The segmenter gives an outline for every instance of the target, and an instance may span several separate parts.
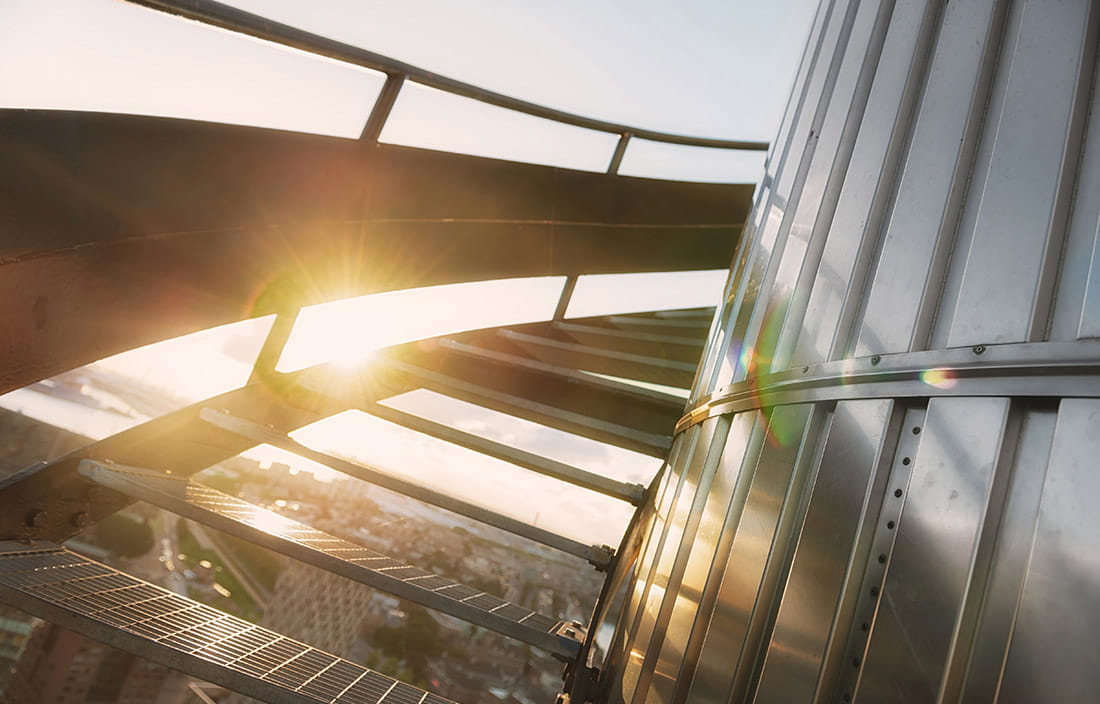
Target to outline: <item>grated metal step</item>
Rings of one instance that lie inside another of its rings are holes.
[[[583,633],[575,624],[565,623],[477,589],[404,563],[188,479],[151,471],[86,460],[80,466],[81,473],[100,484],[214,528],[266,547],[317,567],[535,646],[570,660],[580,650]]]
[[[450,701],[192,600],[119,571],[52,543],[28,544],[8,541],[0,542],[0,602],[112,646],[272,704],[446,704]]]
[[[420,485],[397,476],[307,447],[286,434],[225,412],[203,407],[200,416],[207,423],[260,444],[271,445],[375,485],[540,543],[569,554],[585,559],[599,569],[605,569],[610,562],[612,554],[609,547],[588,545],[514,518],[462,500],[444,492]]]

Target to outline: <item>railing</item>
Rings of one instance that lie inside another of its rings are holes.
[[[433,72],[351,45],[322,36],[211,0],[127,0],[133,3],[289,47],[384,73],[387,78],[366,122],[360,139],[373,143],[377,142],[404,83],[408,80],[422,85],[505,109],[569,125],[619,135],[619,140],[608,166],[607,174],[617,174],[630,140],[636,138],[675,145],[745,151],[766,151],[770,145],[766,142],[721,139],[674,134],[587,117],[555,109],[489,90]]]

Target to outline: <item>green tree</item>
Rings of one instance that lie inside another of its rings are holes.
[[[123,514],[115,513],[96,523],[95,534],[99,545],[120,556],[134,558],[145,554],[154,547],[154,536],[152,528],[144,522]]]

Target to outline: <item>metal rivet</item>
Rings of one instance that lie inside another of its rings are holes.
[[[901,497],[903,493],[901,489],[896,489],[894,493],[894,496],[899,498]]]
[[[869,629],[869,623],[865,622],[861,624],[861,630],[864,631],[868,631]]]
[[[860,662],[861,662],[859,658],[854,658],[852,662],[853,666],[858,668],[860,666]]]
[[[881,565],[882,564],[886,562],[886,555],[881,553],[878,557],[878,561]]]
[[[978,345],[973,347],[973,350],[974,354],[979,355],[983,354],[985,350],[986,349],[984,345]]]
[[[879,587],[877,586],[872,586],[870,590],[870,594],[873,596],[877,596],[879,593]]]
[[[909,457],[905,457],[902,461],[902,464],[907,466],[911,463],[911,459]]]
[[[915,435],[919,435],[922,429],[918,426],[914,427],[913,426],[912,433]]]
[[[847,702],[852,700],[851,699],[851,694],[846,692],[843,696],[843,701]]]
[[[887,526],[888,529],[890,530],[894,529],[895,525],[896,525],[894,521],[890,520],[892,521],[888,521]]]
[[[881,356],[879,355],[875,355],[871,357],[870,361],[872,365],[877,365],[879,364],[881,360]]]

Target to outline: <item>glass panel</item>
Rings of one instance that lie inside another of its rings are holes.
[[[620,175],[702,182],[731,183],[758,183],[763,173],[766,152],[721,149],[678,145],[633,138],[629,143],[619,170]]]
[[[553,316],[565,279],[560,276],[462,283],[386,292],[309,306],[301,310],[277,366],[278,372],[292,371],[325,362],[334,362],[351,366],[367,358],[377,349],[390,345],[467,330],[546,320]]]
[[[217,327],[126,351],[0,396],[0,407],[94,440],[104,438],[155,417],[244,385],[250,376],[254,362],[275,317],[266,316]]]
[[[490,89],[580,114],[678,133],[768,141],[776,134],[818,1],[814,0],[771,0],[767,2],[621,3],[586,2],[534,3],[497,1],[470,3],[430,0],[423,2],[351,2],[345,0],[231,0],[227,4]]]
[[[505,109],[406,81],[380,137],[381,142],[597,172],[606,172],[619,135],[571,126]]]
[[[383,74],[254,39],[123,2],[107,0],[58,0],[45,3],[34,0],[16,0],[0,5],[0,63],[10,69],[0,73],[0,107],[75,110],[174,117],[358,138],[385,78]]]

